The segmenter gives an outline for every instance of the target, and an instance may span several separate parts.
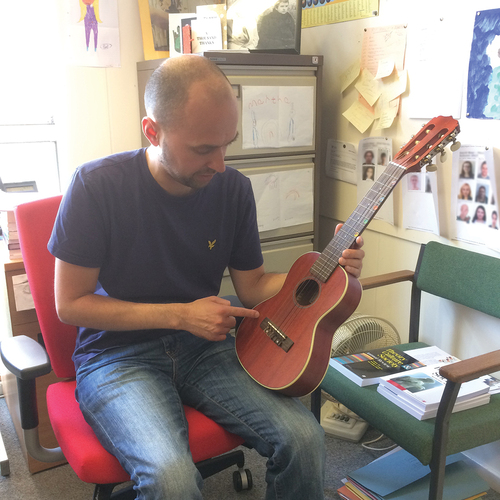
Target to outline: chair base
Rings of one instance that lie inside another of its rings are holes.
[[[203,479],[207,478],[232,466],[236,465],[241,473],[244,467],[245,461],[243,450],[235,450],[228,453],[196,463],[196,465]],[[92,500],[134,500],[136,497],[136,493],[133,489],[133,485],[122,489],[113,493],[113,489],[121,483],[97,485],[96,484]],[[246,488],[235,488],[238,492],[242,489],[251,489],[253,483],[250,481]],[[251,474],[248,475],[251,478]]]

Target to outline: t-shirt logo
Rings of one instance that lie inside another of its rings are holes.
[[[216,241],[216,239],[215,239],[212,241],[208,240],[208,246],[209,250],[212,250],[214,248]]]

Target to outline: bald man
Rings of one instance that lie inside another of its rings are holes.
[[[243,370],[236,359],[233,336],[227,334],[235,325],[235,317],[258,317],[258,313],[250,308],[279,291],[285,275],[265,273],[257,228],[255,204],[249,179],[224,164],[225,149],[237,138],[238,106],[229,82],[216,65],[199,56],[186,56],[168,60],[150,77],[145,94],[146,113],[141,126],[151,145],[146,149],[120,153],[79,166],[63,199],[48,248],[56,258],[55,291],[57,312],[63,322],[80,326],[73,360],[77,370],[77,398],[84,415],[105,448],[117,457],[134,482],[138,500],[201,499],[202,479],[191,458],[182,404],[193,406],[245,440],[267,459],[267,499],[323,499],[324,446],[322,429],[301,402],[260,387]],[[229,268],[234,287],[244,307],[233,307],[227,300],[217,297],[225,268]],[[345,252],[341,264],[358,277],[364,252],[357,248]]]

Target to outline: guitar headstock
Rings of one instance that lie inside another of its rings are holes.
[[[445,147],[452,141],[455,145],[457,135],[460,131],[460,127],[458,121],[449,116],[449,117],[438,116],[429,121],[397,154],[394,158],[393,162],[405,168],[408,172],[412,171],[417,172],[426,164],[430,165],[433,157],[439,153],[443,153]]]

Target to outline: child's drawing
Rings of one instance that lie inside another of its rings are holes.
[[[79,0],[81,11],[81,16],[79,22],[84,21],[86,42],[87,51],[88,51],[90,42],[90,35],[93,30],[94,46],[94,51],[97,51],[98,31],[98,23],[102,23],[99,17],[99,0]]]

